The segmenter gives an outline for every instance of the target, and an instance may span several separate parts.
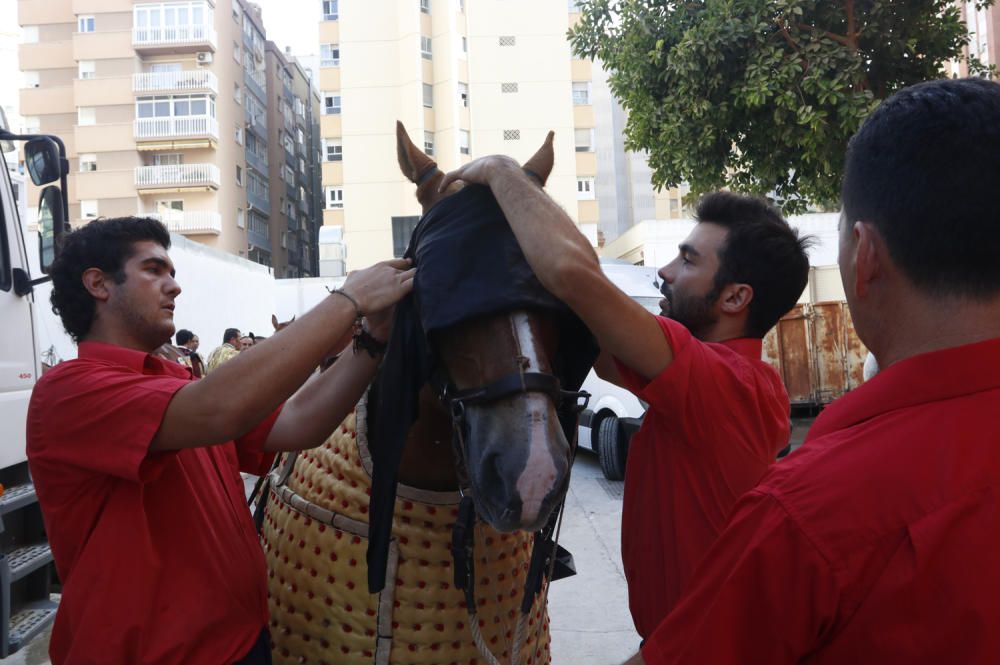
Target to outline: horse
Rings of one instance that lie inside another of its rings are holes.
[[[476,663],[523,662],[533,665],[548,662],[547,580],[538,576],[541,561],[551,566],[551,552],[535,546],[539,529],[550,526],[567,490],[575,443],[561,420],[560,400],[577,396],[562,391],[552,377],[560,332],[555,317],[543,311],[520,309],[472,317],[436,331],[429,339],[445,380],[423,384],[417,396],[419,415],[406,432],[399,462],[391,536],[384,565],[374,575],[389,580],[375,596],[364,589],[366,546],[376,524],[369,525],[374,455],[368,444],[372,415],[389,403],[373,389],[322,447],[286,457],[272,475],[261,537],[268,562],[273,652],[276,663]],[[397,123],[397,156],[402,172],[414,185],[424,216],[463,188],[460,182],[438,192],[443,175],[431,158],[414,146],[401,123]],[[543,186],[553,166],[552,132],[523,168]],[[470,504],[481,519],[466,521]],[[536,577],[537,596],[526,591]]]

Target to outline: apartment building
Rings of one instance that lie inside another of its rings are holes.
[[[243,0],[216,4],[210,0],[135,3],[130,0],[18,0],[18,17],[24,39],[19,52],[25,85],[19,98],[26,129],[59,134],[65,141],[71,163],[68,194],[71,223],[80,224],[100,216],[145,215],[158,217],[173,231],[219,249],[273,266],[272,252],[265,60],[265,32],[259,7]]]
[[[324,225],[338,228],[337,236],[345,249],[348,270],[402,253],[420,214],[412,185],[400,174],[395,157],[395,120],[403,121],[413,141],[434,156],[442,170],[451,170],[477,156],[499,153],[524,161],[536,150],[549,130],[555,130],[556,165],[546,187],[595,246],[649,215],[681,216],[680,193],[653,194],[642,157],[625,154],[620,125],[613,125],[612,109],[622,110],[611,97],[598,66],[573,56],[565,34],[580,16],[573,0],[385,0],[376,4],[354,0],[321,1],[319,86],[322,98]]]
[[[272,41],[266,42],[266,67],[268,88],[267,115],[271,202],[270,244],[276,277],[308,277],[318,275],[317,239],[321,207],[319,120],[320,98],[312,83],[311,76],[293,56],[280,50]]]

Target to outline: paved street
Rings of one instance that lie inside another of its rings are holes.
[[[606,481],[603,477],[596,456],[582,450],[574,466],[560,542],[574,554],[578,575],[552,584],[549,598],[553,663],[557,665],[586,664],[608,665],[622,662],[635,653],[639,644],[639,637],[635,632],[627,606],[627,593],[620,555],[621,495],[623,483]]]

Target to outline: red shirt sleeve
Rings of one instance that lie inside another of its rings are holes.
[[[29,409],[28,426],[29,455],[35,463],[70,467],[136,482],[147,482],[157,475],[157,460],[170,453],[149,453],[149,447],[173,395],[191,380],[175,376],[142,374],[122,365],[82,362],[53,372],[36,386]]]
[[[627,389],[689,434],[689,440],[718,440],[718,427],[738,426],[746,430],[724,438],[731,441],[759,443],[758,447],[747,452],[768,461],[773,459],[776,429],[788,429],[787,398],[776,393],[780,381],[775,374],[772,381],[764,372],[755,370],[752,360],[721,344],[705,343],[693,337],[686,327],[671,319],[655,316],[673,353],[673,360],[662,372],[649,381],[616,359],[615,361]]]
[[[716,664],[756,662],[774,665],[798,662],[822,640],[824,630],[833,624],[840,595],[836,572],[800,527],[772,495],[754,489],[740,500],[726,529],[702,561],[689,588],[676,608],[647,639],[642,649],[643,660],[650,665],[700,662]]]
[[[235,440],[239,470],[248,473],[259,476],[265,474],[270,469],[276,454],[264,450],[265,443],[284,405],[282,404],[269,416],[246,434]]]

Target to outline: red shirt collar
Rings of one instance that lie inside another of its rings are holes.
[[[807,440],[835,431],[844,429],[884,413],[899,409],[994,389],[1000,388],[1000,338],[917,355],[898,362],[880,372],[870,380],[829,405],[811,427]]]
[[[148,353],[108,343],[87,341],[78,344],[78,355],[79,359],[95,360],[124,366],[138,373],[146,373],[169,374],[184,377],[190,376],[190,370],[178,363],[171,363]]]
[[[751,359],[760,360],[762,355],[762,346],[763,340],[759,338],[736,338],[719,342],[719,344],[723,345],[741,355]]]

